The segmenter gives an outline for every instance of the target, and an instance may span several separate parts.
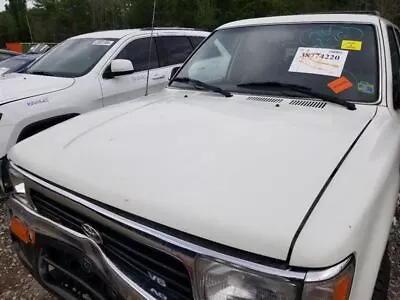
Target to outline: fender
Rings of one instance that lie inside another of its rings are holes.
[[[378,110],[376,109],[374,114],[371,119],[370,119],[356,138],[350,146],[349,148],[329,177],[322,188],[311,206],[304,217],[295,234],[292,240],[288,253],[286,261],[289,264],[291,260],[292,254],[296,243],[302,230],[305,226],[308,220],[314,209],[317,205],[319,201],[322,197],[324,193],[333,179],[343,163],[354,147],[363,134],[376,116]]]
[[[68,120],[75,117],[79,115],[79,113],[71,113],[69,114],[61,115],[52,117],[35,122],[28,125],[24,128],[21,131],[17,139],[17,143],[21,141],[53,126]]]

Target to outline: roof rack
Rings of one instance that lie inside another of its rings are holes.
[[[141,28],[141,30],[153,30],[151,29],[158,30],[189,30],[196,31],[194,30],[199,30],[201,29],[193,28],[176,27],[153,27],[155,28],[149,27],[143,27],[145,28]]]
[[[314,13],[317,14],[359,14],[370,15],[381,16],[380,12],[378,11],[364,11],[360,10],[358,11],[332,11],[324,12]]]

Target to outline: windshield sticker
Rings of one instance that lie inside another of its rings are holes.
[[[351,81],[349,80],[344,76],[343,76],[339,78],[329,83],[328,82],[328,86],[334,93],[338,94],[343,92],[353,87],[353,85]]]
[[[375,93],[375,89],[374,85],[364,81],[362,81],[358,83],[357,87],[359,92],[367,94],[373,94]]]
[[[341,45],[341,49],[346,50],[361,51],[362,47],[362,41],[344,40],[343,40]]]
[[[95,40],[92,45],[105,46],[111,46],[114,42],[115,41],[105,40]]]
[[[299,47],[289,69],[289,72],[305,73],[312,74],[329,76],[336,77],[340,77],[343,71],[344,66],[348,55],[348,51],[331,49],[319,48],[315,48]]]

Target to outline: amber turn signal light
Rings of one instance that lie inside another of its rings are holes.
[[[19,239],[26,244],[34,244],[35,242],[35,232],[30,230],[23,222],[16,217],[13,217],[11,221],[10,228],[11,232]]]

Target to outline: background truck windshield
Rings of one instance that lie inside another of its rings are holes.
[[[70,39],[63,42],[48,53],[36,63],[29,68],[28,73],[51,76],[70,77],[77,77],[82,76],[88,73],[114,44],[117,39],[104,39],[82,38]]]
[[[375,28],[371,25],[355,24],[314,24],[297,24],[271,25],[226,29],[218,31],[211,36],[208,40],[194,55],[183,68],[177,77],[187,77],[215,85],[232,92],[263,94],[292,95],[302,95],[286,88],[268,85],[260,85],[260,83],[275,82],[306,86],[317,92],[327,95],[333,95],[342,99],[358,102],[374,102],[378,100],[379,80],[377,44]],[[180,86],[183,84],[175,82],[173,86]]]

